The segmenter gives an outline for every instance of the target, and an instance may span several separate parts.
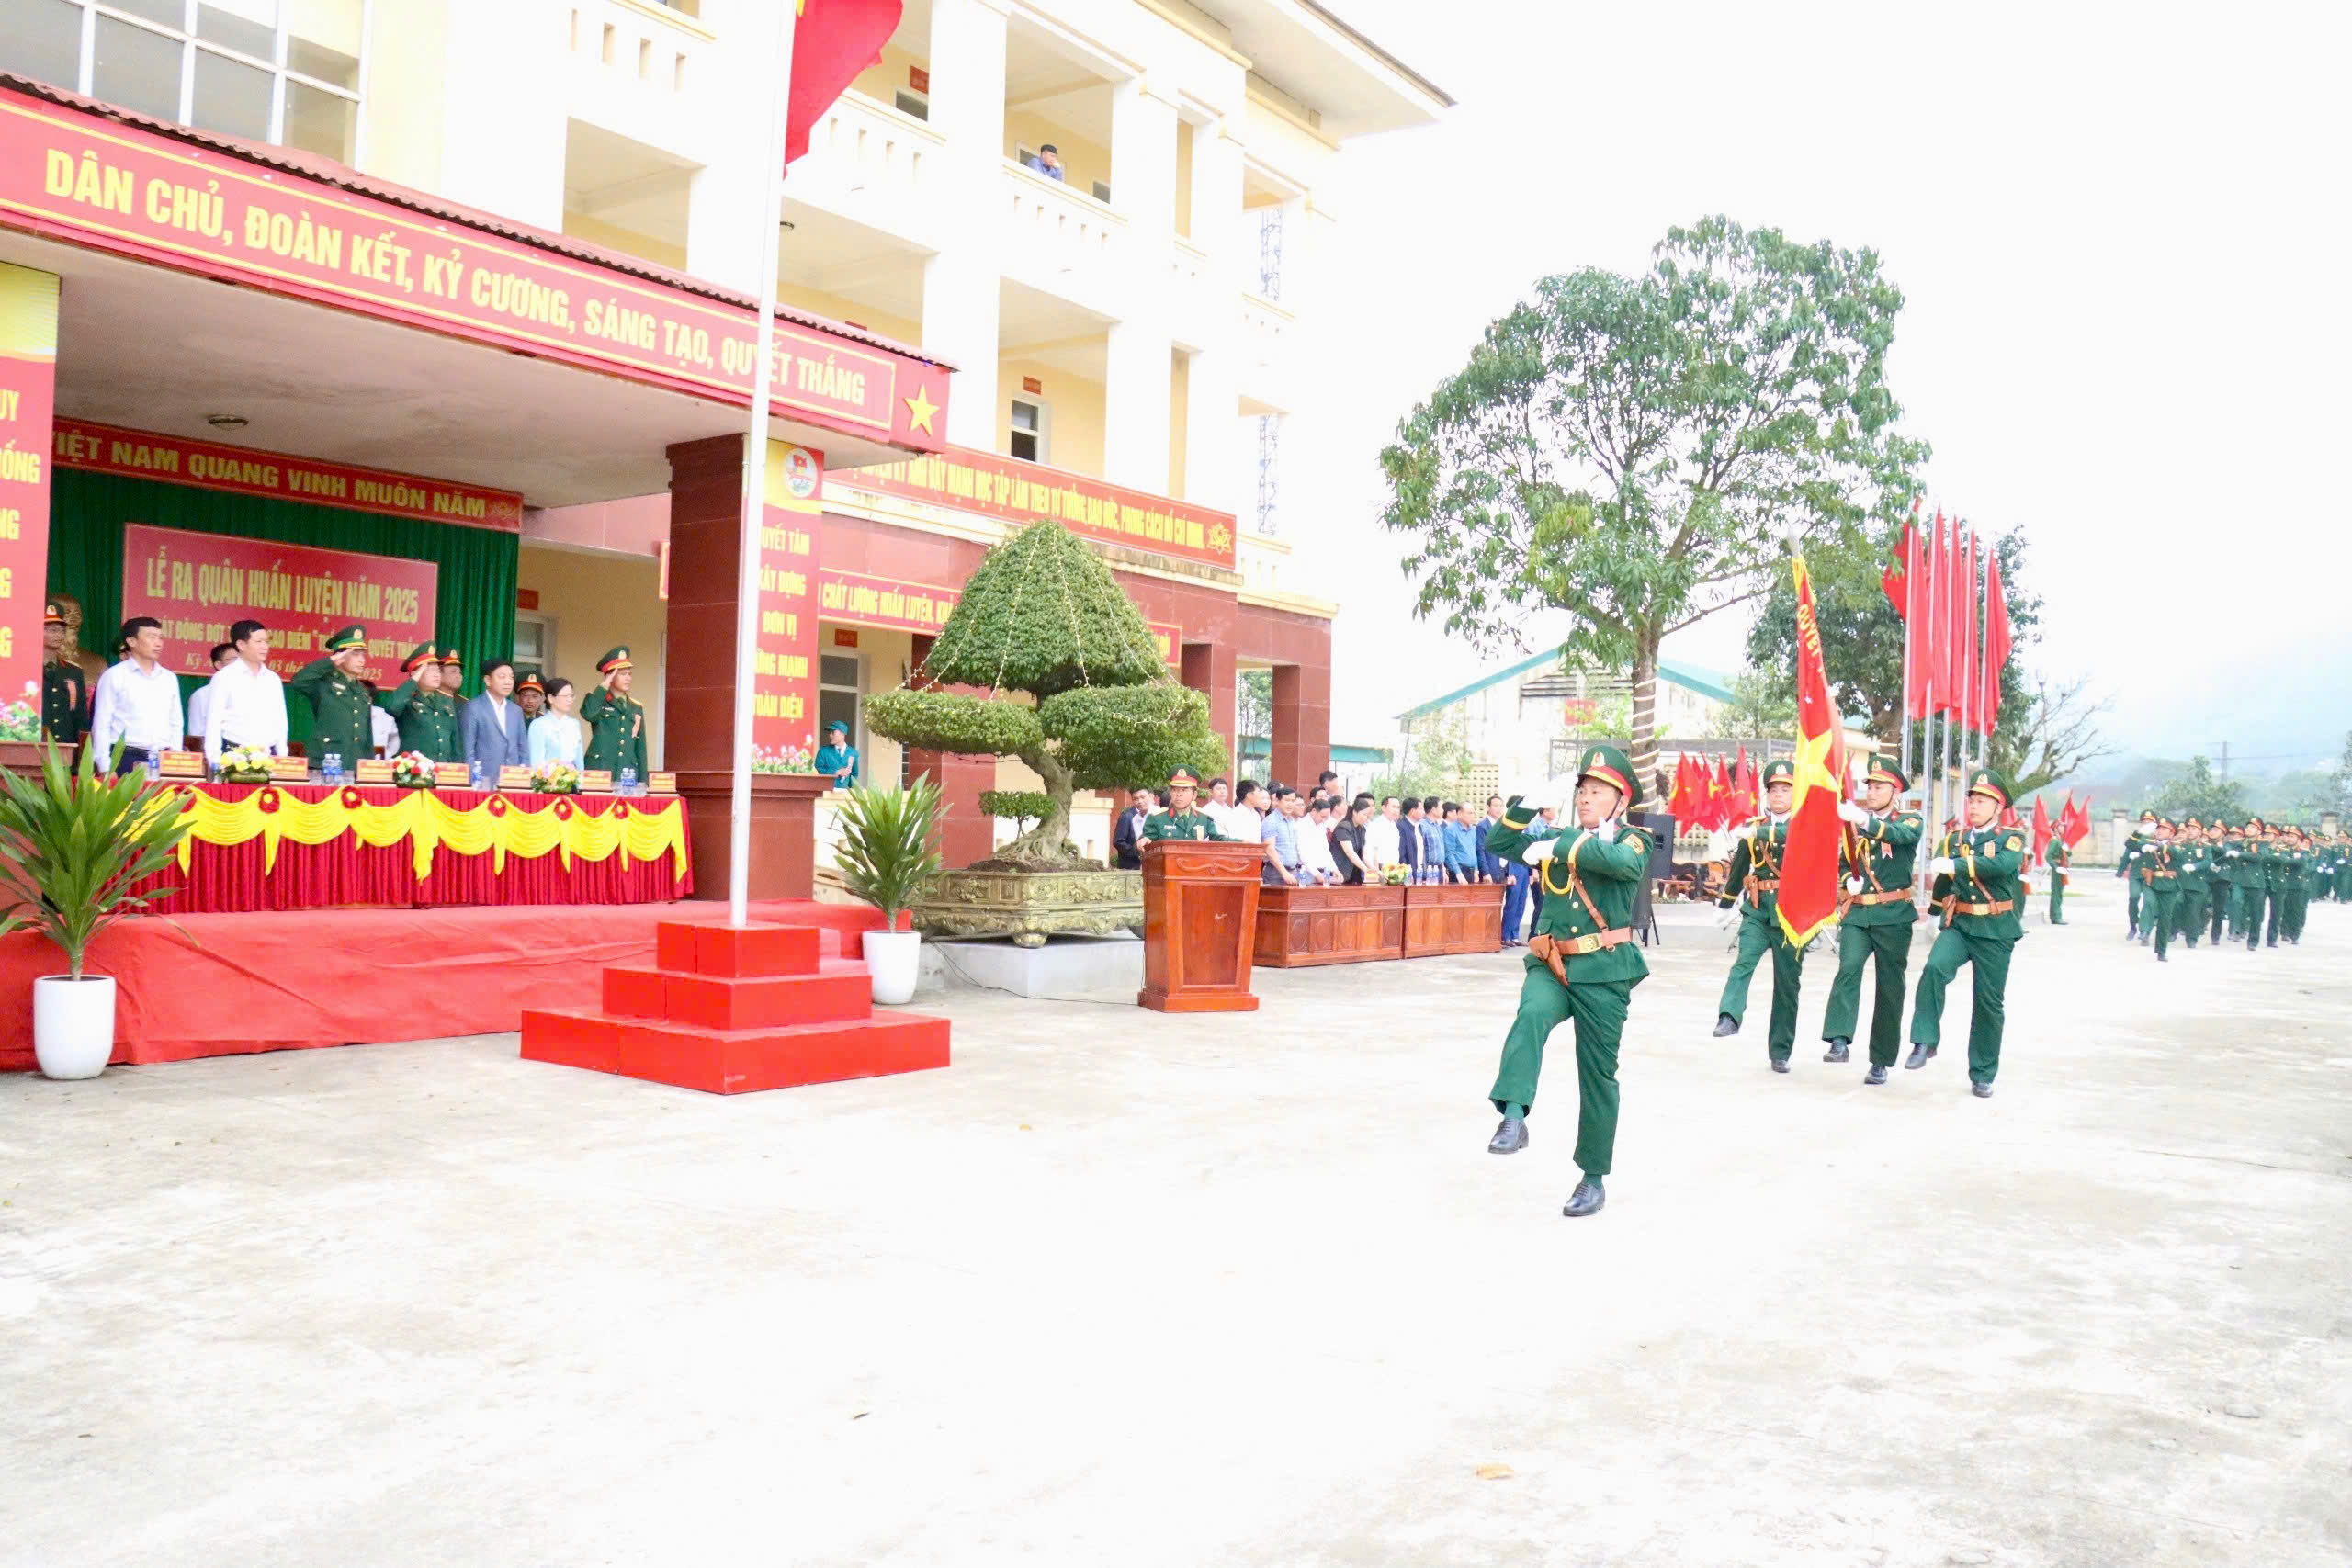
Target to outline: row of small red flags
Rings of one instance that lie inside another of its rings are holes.
[[[1756,816],[1761,808],[1762,793],[1755,763],[1746,756],[1744,744],[1731,761],[1683,752],[1678,763],[1668,808],[1679,826],[1724,831]],[[2035,797],[2031,821],[2033,859],[2041,862],[2052,839],[2062,839],[2070,851],[2091,832],[2087,800],[2076,804],[2069,792],[2055,818],[2051,816],[2041,796]],[[2019,828],[2027,825],[2014,809],[2004,809],[2001,825]],[[1849,779],[1849,794],[1858,793]]]
[[[2011,652],[2011,629],[1998,557],[1986,547],[1980,569],[1977,537],[1955,518],[1948,524],[1939,509],[1924,536],[1918,520],[1906,525],[1882,578],[1882,588],[1899,616],[1909,622],[1908,716],[1916,721],[1935,714],[1954,714],[1968,731],[1990,734],[1997,724],[2001,698],[1999,676]]]

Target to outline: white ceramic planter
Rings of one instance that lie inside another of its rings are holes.
[[[872,929],[863,933],[863,955],[870,969],[873,1000],[877,1004],[899,1005],[911,1000],[915,994],[919,975],[921,933],[914,931],[889,931]]]
[[[111,1056],[117,986],[113,976],[89,976],[78,981],[66,975],[38,977],[33,986],[34,1036],[37,1063],[43,1075],[53,1079],[85,1079],[99,1077]]]

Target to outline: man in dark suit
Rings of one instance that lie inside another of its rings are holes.
[[[1153,792],[1148,789],[1137,789],[1133,794],[1130,806],[1120,812],[1114,828],[1113,845],[1115,864],[1119,869],[1141,870],[1140,848],[1142,826],[1157,804]]]
[[[1504,815],[1505,804],[1501,795],[1492,795],[1487,802],[1484,821],[1473,825],[1477,840],[1477,863],[1480,880],[1487,883],[1500,884],[1507,880],[1507,867],[1503,859],[1486,847],[1486,838]]]
[[[459,727],[466,760],[485,781],[485,787],[495,787],[499,768],[528,763],[526,727],[520,708],[511,698],[515,675],[510,660],[493,660],[483,668],[481,693],[464,705]]]

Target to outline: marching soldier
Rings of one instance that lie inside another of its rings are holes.
[[[465,761],[454,707],[441,689],[442,669],[433,644],[419,644],[402,663],[403,682],[381,697],[379,705],[397,722],[401,750],[419,752],[435,762]]]
[[[44,661],[42,671],[42,731],[47,737],[69,750],[78,742],[88,724],[90,690],[87,675],[73,656],[71,629],[62,600],[52,599],[46,602],[43,630]]]
[[[1573,1019],[1579,1093],[1578,1134],[1574,1156],[1581,1179],[1562,1211],[1569,1218],[1595,1214],[1605,1205],[1604,1179],[1611,1169],[1619,1106],[1617,1063],[1631,991],[1649,972],[1631,928],[1632,912],[1649,864],[1652,844],[1643,829],[1624,823],[1623,814],[1641,802],[1639,781],[1623,751],[1602,744],[1586,750],[1574,794],[1574,826],[1565,830],[1544,823],[1538,807],[1556,804],[1556,798],[1511,799],[1486,839],[1489,852],[1533,866],[1548,893],[1525,954],[1521,994],[1489,1099],[1504,1118],[1489,1145],[1490,1153],[1514,1154],[1528,1143],[1524,1119],[1534,1097],[1546,1041],[1560,1023]]]
[[[2127,940],[2145,942],[2146,937],[2142,926],[2143,888],[2137,879],[2130,874],[2130,869],[2140,848],[2154,837],[2157,817],[2152,809],[2143,809],[2133,832],[2129,835],[2119,851],[2116,875],[2127,881]]]
[[[2223,940],[2224,931],[2235,931],[2238,868],[2243,842],[2242,831],[2234,826],[2224,828],[2217,823],[2209,844],[2210,859],[2207,870],[2210,897],[2210,933],[2212,945],[2218,949]]]
[[[1198,774],[1189,767],[1180,766],[1172,771],[1168,783],[1169,807],[1148,817],[1140,832],[1144,840],[1185,840],[1235,841],[1220,831],[1215,819],[1206,813],[1196,808],[1199,783]]]
[[[2250,952],[2260,947],[2267,900],[2271,854],[2260,818],[2251,818],[2245,832],[2245,850],[2237,864],[2241,927]]]
[[[2011,803],[2007,784],[1987,768],[1972,772],[1966,805],[1968,828],[1943,837],[1928,867],[1931,900],[1944,917],[1917,990],[1906,1069],[1922,1068],[1939,1051],[1945,990],[1963,963],[1973,967],[1973,998],[1968,1053],[1973,1094],[1989,1099],[1997,1072],[2004,1031],[2006,984],[2014,946],[2024,931],[2018,903],[2027,851],[2023,831],[1997,825],[1998,815]]]
[[[2300,829],[2290,829],[2286,836],[2288,873],[2282,930],[2290,945],[2299,945],[2308,905],[2313,859],[2309,836]]]
[[[374,753],[373,723],[369,712],[372,703],[362,681],[367,660],[367,630],[356,623],[334,633],[324,641],[325,655],[306,664],[287,684],[308,700],[313,711],[312,758],[321,761],[331,754],[349,765]]]
[[[2141,890],[2140,944],[2150,945],[2151,935],[2157,961],[2168,963],[2167,949],[2177,921],[2178,867],[2174,842],[2174,826],[2167,818],[2155,823],[2153,836],[2143,840],[2132,854],[2129,877]]]
[[[2070,876],[2071,852],[2062,835],[2053,838],[2046,848],[2045,858],[2050,874],[2049,922],[2052,925],[2063,925],[2066,923],[2062,915],[2064,897]]]
[[[2265,832],[2266,847],[2265,858],[2267,908],[2263,944],[2267,948],[2276,948],[2284,918],[2291,871],[2287,834],[2278,825],[2267,825]]]
[[[1908,784],[1900,771],[1883,758],[1874,758],[1866,777],[1864,804],[1841,803],[1838,812],[1849,829],[1842,842],[1846,897],[1839,929],[1838,974],[1829,997],[1823,1032],[1830,1048],[1824,1061],[1847,1062],[1858,1016],[1863,968],[1875,958],[1875,984],[1866,1085],[1883,1085],[1899,1055],[1908,958],[1917,914],[1913,897],[1914,858],[1925,827],[1919,812],[1896,809],[1896,797]]]
[[[2335,896],[2339,902],[2352,903],[2352,841],[2346,841],[2339,833],[2339,855]]]
[[[2211,860],[2205,845],[2202,823],[2196,817],[2188,818],[2175,840],[2175,866],[2177,875],[2176,936],[2191,951],[2205,930]]]
[[[591,727],[582,763],[584,770],[610,772],[616,784],[624,771],[633,771],[640,783],[647,774],[643,708],[628,695],[633,680],[630,650],[625,644],[607,650],[595,666],[605,682],[582,700],[579,716]]]
[[[1804,953],[1789,943],[1778,919],[1777,893],[1781,863],[1784,854],[1793,788],[1794,763],[1782,758],[1767,763],[1761,776],[1766,796],[1766,813],[1742,826],[1719,906],[1726,911],[1738,910],[1739,931],[1737,953],[1719,1000],[1719,1021],[1713,1033],[1719,1039],[1739,1032],[1753,974],[1767,951],[1772,960],[1772,999],[1768,1038],[1768,1057],[1772,1072],[1787,1074],[1794,1043]]]

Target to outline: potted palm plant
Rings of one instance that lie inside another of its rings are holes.
[[[63,1079],[96,1077],[112,1055],[116,996],[114,976],[85,974],[86,954],[95,937],[120,917],[146,908],[153,894],[136,894],[131,889],[166,867],[191,823],[177,808],[176,795],[152,793],[140,771],[118,781],[100,773],[94,749],[85,749],[77,769],[69,764],[69,752],[45,741],[37,780],[0,771],[0,931],[30,924],[64,952],[69,973],[38,977],[34,983],[34,1033],[37,1062],[44,1076]]]
[[[835,865],[848,892],[883,912],[887,928],[864,933],[862,948],[871,974],[874,1001],[900,1005],[913,998],[920,964],[920,932],[898,930],[900,916],[944,869],[936,844],[937,829],[944,808],[940,786],[924,774],[907,788],[857,787],[841,793],[838,818],[841,838],[835,852]]]

